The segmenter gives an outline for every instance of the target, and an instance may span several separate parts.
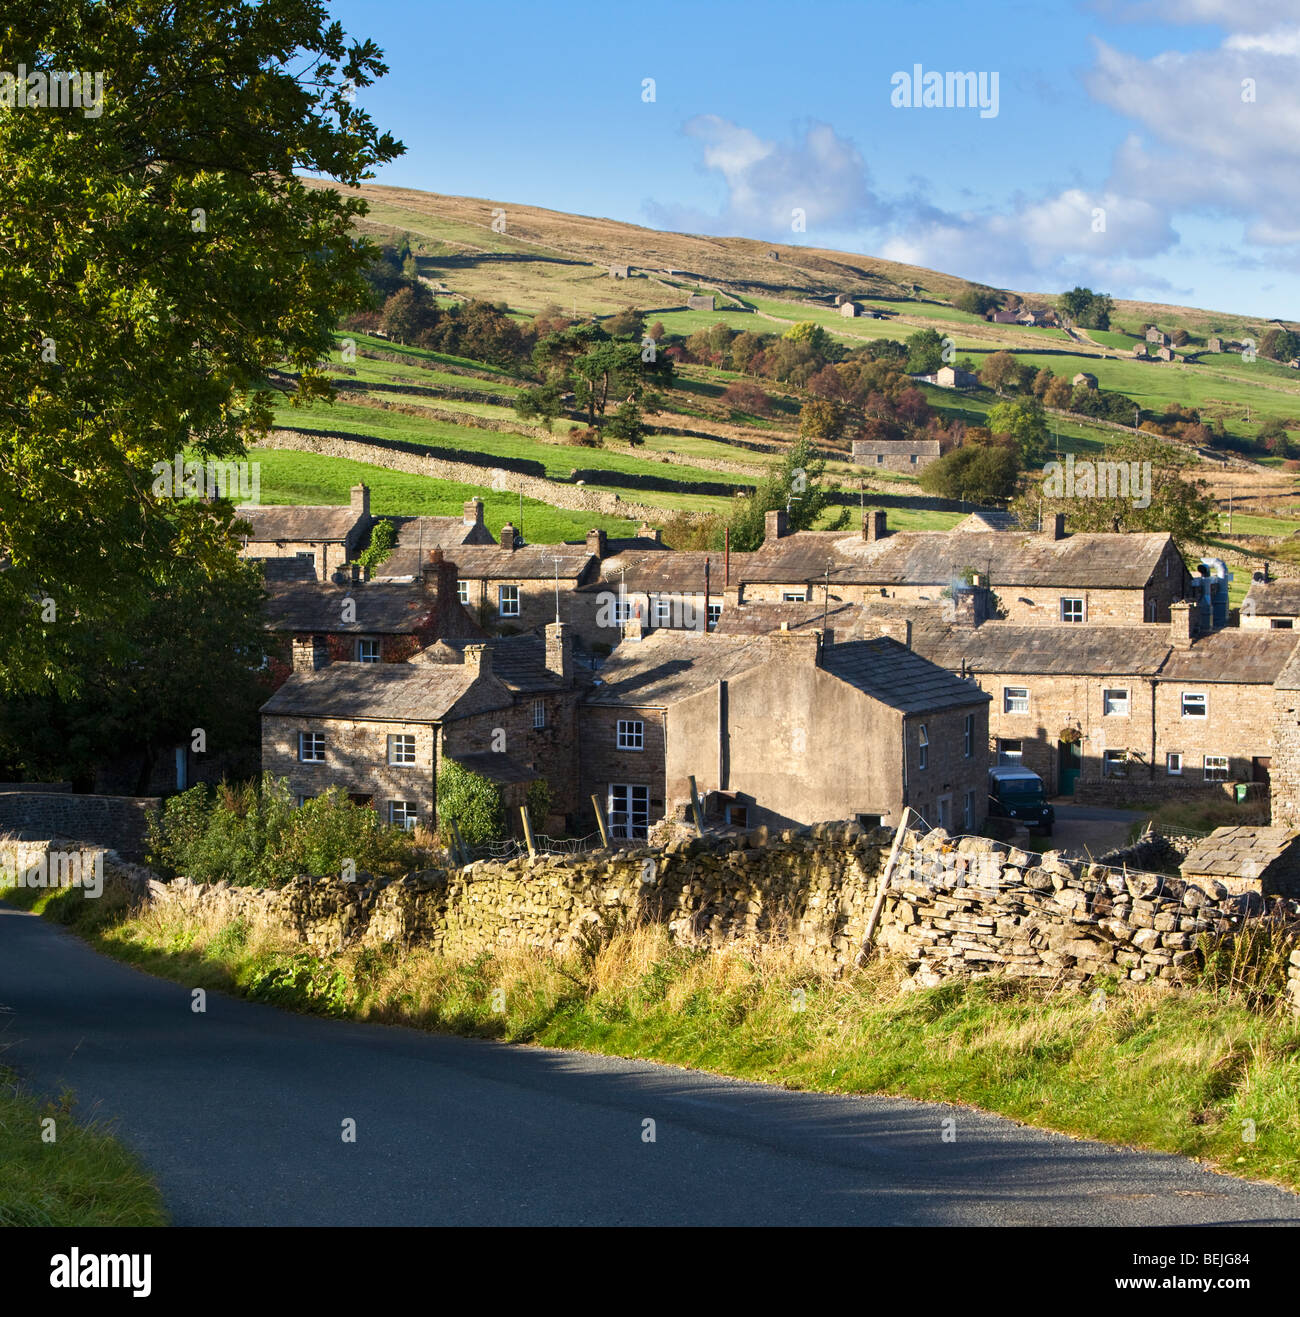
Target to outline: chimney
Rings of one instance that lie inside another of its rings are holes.
[[[327,637],[318,635],[295,636],[292,641],[292,666],[294,674],[319,671],[330,663]]]
[[[1185,600],[1172,603],[1170,607],[1171,616],[1170,631],[1170,643],[1176,648],[1185,649],[1190,647],[1195,634],[1194,609],[1192,604]]]
[[[507,522],[502,528],[500,535],[500,546],[508,550],[514,551],[516,544],[516,532],[512,523]]]
[[[561,623],[550,623],[545,628],[545,668],[567,684],[572,683],[573,675],[572,640],[568,626]]]
[[[351,510],[367,520],[370,516],[370,488],[362,482],[350,489],[350,504]]]
[[[782,622],[780,630],[769,633],[769,638],[773,643],[770,648],[770,655],[773,660],[820,663],[822,632],[814,629],[790,629],[788,622]]]
[[[645,630],[644,621],[639,604],[622,627],[622,639],[637,642],[642,640]]]
[[[426,562],[421,567],[420,583],[425,594],[434,596],[438,601],[457,600],[457,586],[458,570],[455,563],[447,561],[441,548],[435,547],[429,551]]]
[[[603,529],[590,529],[586,537],[586,545],[588,552],[603,560],[607,553],[607,535]]]
[[[648,539],[653,541],[656,545],[662,543],[661,538],[661,533],[659,527],[652,527],[643,521],[638,528],[637,534],[638,538]]]
[[[885,509],[871,509],[864,514],[862,532],[862,539],[867,542],[873,542],[884,539],[887,535],[886,514]]]
[[[958,626],[978,628],[989,616],[989,592],[977,576],[972,584],[954,586],[952,591],[953,623]]]
[[[484,504],[480,498],[476,497],[465,502],[463,506],[463,521],[466,526],[483,526]]]
[[[1043,532],[1050,540],[1057,541],[1066,538],[1065,525],[1065,515],[1059,512],[1051,514],[1043,526]]]
[[[880,619],[874,624],[878,635],[890,638],[910,649],[912,645],[912,620],[905,618]]]
[[[787,513],[783,510],[775,510],[765,513],[765,544],[784,537],[788,534],[788,520]]]
[[[488,676],[492,674],[492,664],[491,649],[489,645],[479,643],[466,646],[463,652],[464,656],[463,661],[474,677]]]

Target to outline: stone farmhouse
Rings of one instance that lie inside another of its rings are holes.
[[[501,784],[508,807],[522,805],[529,785],[543,776],[552,784],[554,809],[561,814],[573,811],[576,774],[573,707],[579,692],[570,639],[563,626],[551,625],[543,637],[513,637],[461,645],[437,644],[409,662],[372,665],[330,662],[322,643],[294,642],[294,672],[262,709],[262,763],[264,771],[286,779],[299,803],[337,785],[356,803],[374,805],[384,822],[398,826],[437,826],[436,789],[443,764],[450,759]]]
[[[977,829],[986,815],[987,696],[973,684],[944,672],[888,636],[827,646],[819,632],[780,632],[760,637],[662,632],[637,639],[634,632],[614,650],[579,709],[581,795],[603,800],[612,828],[622,838],[642,837],[653,821],[680,812],[690,797],[691,776],[710,816],[732,826],[787,826],[831,816],[897,821],[905,804],[948,826]]]
[[[281,506],[239,505],[235,514],[251,528],[243,541],[241,556],[266,561],[292,559],[309,568],[317,581],[328,581],[359,552],[368,539],[372,525],[369,488],[362,484],[352,487],[349,506]],[[274,570],[276,579],[293,579]]]
[[[1156,326],[1149,326],[1146,331],[1145,336],[1146,342],[1156,344],[1163,347],[1168,347],[1172,343],[1169,335],[1161,331]]]
[[[990,313],[987,318],[993,323],[1002,324],[1014,324],[1018,323],[1021,312],[1009,310],[998,310]]]
[[[1300,580],[1266,580],[1254,579],[1240,609],[1240,625],[1242,629],[1263,630],[1295,630],[1300,616]]]
[[[879,597],[942,604],[955,584],[976,572],[995,593],[1006,620],[1033,625],[1135,624],[1170,621],[1170,605],[1190,593],[1190,576],[1171,537],[1161,534],[1066,534],[1059,514],[1038,534],[998,532],[887,532],[885,512],[869,509],[860,535],[833,531],[788,533],[785,513],[769,512],[764,544],[733,572],[727,600],[737,605],[753,602],[803,602],[828,589],[834,600],[853,603]]]
[[[406,516],[385,518],[394,525],[395,541],[388,558],[373,571],[375,580],[408,581],[418,580],[431,550],[440,549],[449,559],[455,556],[452,551],[462,545],[491,545],[496,542],[484,522],[484,506],[481,499],[474,498],[464,502],[462,516]]]
[[[913,472],[920,471],[953,449],[954,442],[946,438],[909,438],[900,440],[878,439],[859,439],[852,442],[852,457],[854,462],[865,466],[900,472]]]

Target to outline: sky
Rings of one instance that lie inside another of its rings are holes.
[[[1114,296],[1295,320],[1300,309],[1300,0],[962,0],[822,2],[695,0],[688,4],[502,3],[455,5],[425,0],[333,0],[329,7],[351,36],[372,38],[384,50],[390,74],[357,94],[357,102],[407,146],[405,155],[377,172],[376,182],[604,217],[658,228],[827,247],[907,262],[1020,291],[1052,292],[1081,283]],[[903,103],[917,65],[921,74],[984,74],[984,106]]]

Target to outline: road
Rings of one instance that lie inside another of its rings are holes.
[[[1024,1128],[974,1110],[902,1100],[800,1094],[663,1066],[309,1017],[210,993],[204,1015],[192,1012],[190,990],[104,958],[57,926],[0,905],[0,1002],[9,1009],[0,1028],[5,1060],[41,1091],[76,1090],[80,1114],[108,1118],[153,1171],[177,1225],[622,1224],[925,1225],[1269,1223],[1300,1220],[1300,1196],[1210,1173],[1178,1157],[1135,1153]],[[344,1120],[356,1121],[355,1143],[342,1140]]]

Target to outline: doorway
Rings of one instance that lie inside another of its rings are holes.
[[[1059,794],[1065,796],[1074,794],[1076,784],[1081,772],[1082,754],[1082,746],[1080,741],[1058,741],[1058,757],[1059,773],[1058,788]]]

